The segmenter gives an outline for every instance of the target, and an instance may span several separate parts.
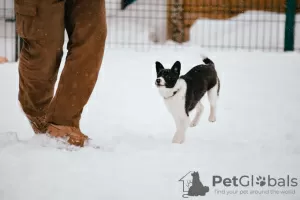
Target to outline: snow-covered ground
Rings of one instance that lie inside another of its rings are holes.
[[[18,82],[17,63],[0,65],[0,89],[1,93],[0,116],[0,200],[79,200],[83,199],[96,200],[102,199],[119,200],[151,200],[182,199],[183,187],[179,180],[190,171],[198,171],[203,184],[211,189],[205,196],[193,199],[228,200],[242,199],[261,200],[300,200],[300,127],[299,106],[300,96],[299,84],[300,60],[299,53],[225,52],[209,52],[208,54],[215,62],[221,81],[221,90],[216,123],[208,123],[208,103],[205,96],[205,109],[198,127],[188,129],[186,144],[178,145],[172,144],[171,140],[175,129],[171,116],[167,111],[154,85],[155,75],[154,61],[159,60],[168,67],[179,59],[182,63],[182,74],[201,61],[199,56],[204,50],[197,48],[189,48],[175,53],[171,47],[144,53],[125,49],[113,50],[107,49],[97,85],[83,114],[82,129],[93,139],[93,143],[100,145],[100,149],[88,148],[67,150],[55,141],[44,136],[34,136],[17,102]],[[220,184],[212,186],[212,178],[215,174],[229,179],[235,176],[249,175],[279,178],[294,177],[298,182],[298,187],[257,187],[226,187]],[[269,190],[269,194],[240,194],[242,190]],[[228,191],[238,190],[238,194],[233,195],[221,194],[215,191],[224,189]],[[271,194],[272,189],[283,191],[289,191],[294,194]]]

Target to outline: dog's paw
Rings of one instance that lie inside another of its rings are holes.
[[[175,134],[173,138],[172,143],[180,144],[184,143],[185,139],[184,135],[180,134]]]
[[[199,121],[193,121],[190,123],[190,127],[194,127],[198,125]]]
[[[208,120],[210,121],[208,122],[215,122],[216,121],[216,117],[214,115],[210,115]]]
[[[174,140],[173,138],[172,143],[175,144],[183,144],[184,142],[185,141],[179,140]]]

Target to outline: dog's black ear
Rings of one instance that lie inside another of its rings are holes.
[[[172,67],[171,70],[177,74],[179,75],[180,73],[181,67],[181,63],[178,61],[176,61]]]
[[[157,60],[156,65],[156,70],[157,74],[162,70],[164,69],[163,65],[159,62]]]

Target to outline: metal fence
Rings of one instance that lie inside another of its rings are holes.
[[[201,47],[212,50],[242,50],[283,51],[292,45],[296,51],[300,51],[300,0],[203,0],[156,0],[152,1],[142,0],[138,0],[130,5],[124,10],[120,10],[120,5],[118,1],[110,0],[106,3],[107,7],[109,31],[107,43],[109,47],[133,47],[137,49],[147,49],[168,46],[176,47],[187,46],[194,46]],[[295,16],[294,24],[295,22],[294,30],[291,17]]]
[[[141,0],[131,1],[127,7],[122,9],[122,2],[127,0],[106,0],[108,32],[106,44],[106,48],[132,48],[138,50],[146,50],[160,48],[167,46],[175,49],[179,49],[183,46],[194,46],[201,47],[211,50],[241,50],[250,51],[254,50],[271,51],[278,51],[291,50],[300,51],[300,0],[200,0]],[[0,0],[0,56],[5,56],[11,61],[17,60],[19,49],[19,40],[15,33],[15,21],[12,0]]]

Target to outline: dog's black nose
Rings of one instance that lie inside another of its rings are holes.
[[[162,79],[156,79],[156,84],[160,84],[161,80]]]

